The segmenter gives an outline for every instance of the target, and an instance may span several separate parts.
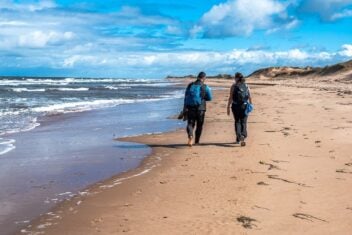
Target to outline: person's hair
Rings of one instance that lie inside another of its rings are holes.
[[[235,79],[239,82],[241,83],[245,82],[245,80],[243,74],[239,72],[238,71],[235,75]]]
[[[206,77],[206,73],[204,72],[200,72],[197,77],[197,79],[202,79]]]

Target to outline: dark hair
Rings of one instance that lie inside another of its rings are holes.
[[[197,79],[201,79],[206,77],[206,73],[204,72],[200,72],[197,77]]]
[[[242,83],[246,81],[245,80],[243,74],[239,72],[236,72],[235,77],[236,80],[239,80],[237,81]]]

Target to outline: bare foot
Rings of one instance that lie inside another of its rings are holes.
[[[191,147],[192,147],[193,143],[192,138],[191,136],[188,140],[188,146]]]

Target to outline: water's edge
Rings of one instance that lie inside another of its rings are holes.
[[[135,151],[130,156],[135,159],[131,166],[121,171],[115,172],[109,175],[93,181],[79,188],[75,191],[71,190],[67,191],[63,191],[54,195],[59,195],[63,197],[58,201],[52,201],[55,203],[48,206],[46,206],[46,210],[41,210],[41,213],[28,219],[27,218],[16,220],[16,229],[12,230],[8,234],[24,229],[34,221],[38,219],[41,215],[46,214],[58,206],[62,202],[80,195],[85,194],[86,190],[96,186],[112,178],[116,178],[137,170],[144,165],[145,161],[150,154],[151,149],[147,146],[141,144],[121,142],[114,140],[114,144],[107,146],[106,150],[103,146],[99,146],[94,151],[92,148],[88,150],[91,154],[95,152],[109,152],[113,150],[110,148],[117,148],[121,153],[120,159],[125,158],[129,151]],[[60,126],[70,125],[69,123],[89,121],[89,117],[99,121],[100,115],[105,115],[110,112],[115,113],[117,109],[122,113],[125,107],[134,107],[131,109],[138,109],[146,104],[126,104],[118,107],[108,108],[104,109],[71,114],[70,113],[51,117],[46,117],[40,120],[41,125],[33,130],[26,132],[14,134],[15,139],[19,136],[26,136],[21,139],[31,138],[29,136],[41,133],[49,133],[48,136],[50,136],[50,129],[60,129]],[[160,133],[175,130],[179,127],[180,123],[167,118],[179,110],[173,106],[172,110],[167,110],[162,117],[161,125],[156,128],[150,125],[151,131],[140,131],[140,133],[133,133],[127,129],[125,131],[123,135],[114,135],[108,136],[110,140],[120,137],[132,136],[150,134],[157,132]],[[157,107],[164,104],[173,103],[177,104],[180,101],[176,99],[172,101],[164,101],[150,102],[149,105],[152,112]],[[65,139],[71,133],[67,133],[62,135]],[[104,128],[104,123],[99,124],[100,128]],[[17,141],[16,145],[21,145],[22,141]],[[65,130],[69,131],[70,127],[65,126]],[[158,116],[157,111],[152,114]],[[106,128],[109,128],[110,123],[108,123]],[[16,155],[16,149],[12,155]],[[86,132],[81,135],[85,136]],[[49,197],[48,201],[52,202]],[[84,152],[76,154],[84,154]]]

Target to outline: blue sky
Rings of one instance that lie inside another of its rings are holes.
[[[247,74],[261,67],[289,65],[294,66],[322,66],[352,59],[352,0],[210,0],[176,1],[150,0],[106,0],[102,1],[46,0],[0,0],[0,75],[41,76],[115,77],[160,78],[171,75],[197,74],[201,69],[211,74],[242,72]]]

